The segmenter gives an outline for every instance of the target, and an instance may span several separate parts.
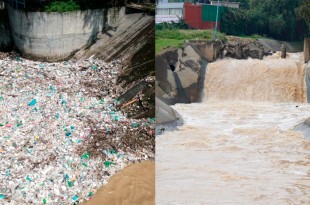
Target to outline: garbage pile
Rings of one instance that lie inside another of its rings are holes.
[[[12,52],[1,52],[0,50],[0,59],[2,59],[6,58],[10,56],[12,56],[16,53],[14,51]]]
[[[140,160],[154,159],[154,149],[155,145],[154,132],[154,118],[130,119],[127,114],[116,109],[118,102],[117,97],[126,91],[126,87],[116,84],[117,76],[121,68],[116,60],[110,63],[94,59],[77,62],[70,61],[55,63],[44,63],[27,60],[17,56],[5,56],[0,61],[0,173],[0,204],[19,204],[77,204],[92,197],[98,188],[106,183],[110,176],[127,165]]]

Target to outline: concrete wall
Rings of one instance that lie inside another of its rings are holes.
[[[224,48],[222,43],[219,41],[214,41],[196,40],[193,40],[189,41],[188,45],[191,45],[199,50],[200,54],[210,62],[214,61],[219,58],[223,50],[222,49]]]
[[[7,15],[7,10],[6,10],[3,5],[3,8],[1,8],[0,9],[0,51],[10,51],[12,47],[12,41],[10,29],[8,16]],[[0,7],[1,7],[1,0],[0,2]]]
[[[5,7],[5,2],[4,1],[0,1],[0,9],[4,9]]]
[[[199,54],[195,48],[191,45],[187,45],[182,49],[174,50],[170,50],[156,56],[155,60],[156,78],[156,96],[161,100],[167,104],[171,105],[177,103],[188,103],[199,102],[201,99],[202,90],[204,86],[205,72],[207,61],[204,57]],[[174,71],[171,70],[170,65],[175,67]]]
[[[126,18],[126,11],[125,7],[120,7],[122,8],[114,7],[116,8],[112,8],[108,9],[107,14],[107,20],[106,23],[108,24],[104,26],[106,26],[119,27],[122,22],[120,22],[124,19],[122,18]],[[119,28],[118,29],[119,31]]]
[[[310,38],[305,38],[304,41],[304,57],[305,63],[309,61],[310,59]]]
[[[63,60],[71,56],[76,51],[86,46],[91,44],[94,39],[96,39],[98,33],[102,31],[104,19],[104,10],[100,9],[96,10],[89,10],[60,13],[54,12],[26,12],[13,9],[8,7],[10,15],[9,17],[13,40],[15,44],[24,56],[33,59],[51,61]]]

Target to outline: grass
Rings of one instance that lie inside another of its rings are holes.
[[[183,44],[185,40],[192,40],[196,39],[207,40],[212,40],[214,36],[214,34],[213,30],[187,30],[169,29],[165,29],[163,30],[156,30],[156,54],[165,49],[165,48],[172,47],[178,48],[182,47]],[[218,33],[218,37],[221,41],[225,42],[227,40],[225,35],[219,32]]]
[[[156,48],[155,46],[156,54],[165,49],[169,47],[180,48],[181,48],[184,42],[184,40],[173,39],[161,38],[156,38],[155,43],[156,41]]]

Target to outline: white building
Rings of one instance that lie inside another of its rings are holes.
[[[240,6],[240,2],[231,2],[223,1],[219,1],[219,6],[223,6],[233,8],[239,8]],[[218,1],[210,1],[210,5],[218,5]]]
[[[177,22],[181,19],[183,18],[183,10],[184,2],[177,2],[169,3],[168,0],[159,0],[157,5],[156,8],[156,23],[169,22],[174,21],[172,22]]]

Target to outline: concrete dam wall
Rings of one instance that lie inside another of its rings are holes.
[[[0,51],[7,51],[11,50],[12,46],[12,41],[10,29],[8,17],[6,7],[5,9],[4,3],[0,1]]]
[[[9,17],[13,41],[24,57],[40,60],[53,61],[63,60],[71,56],[76,51],[91,44],[96,38],[98,33],[103,30],[104,22],[104,9],[79,11],[59,13],[57,12],[26,12],[9,7],[8,9],[10,14]]]

